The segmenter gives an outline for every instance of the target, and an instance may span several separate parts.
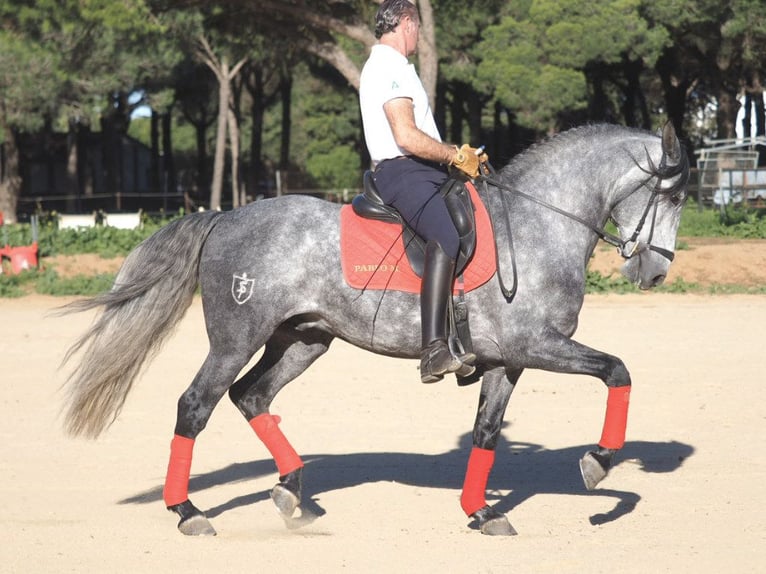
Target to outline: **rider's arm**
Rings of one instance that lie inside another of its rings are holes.
[[[395,140],[398,146],[410,154],[426,160],[449,164],[453,162],[457,154],[457,147],[439,141],[431,137],[417,127],[415,122],[413,104],[411,99],[402,97],[387,101],[383,106],[386,117],[390,125]]]

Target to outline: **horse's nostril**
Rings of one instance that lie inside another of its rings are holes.
[[[666,277],[666,275],[662,274],[655,276],[652,281],[652,287],[655,287],[661,285],[664,281]]]

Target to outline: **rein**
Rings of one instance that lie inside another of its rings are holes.
[[[492,176],[497,172],[489,165],[490,175],[481,175],[477,178],[485,184],[489,184],[497,188],[517,195],[573,220],[592,230],[600,239],[613,246],[618,248],[620,254],[624,259],[628,259],[647,250],[654,251],[672,262],[675,256],[674,252],[651,244],[656,218],[658,200],[663,177],[659,175],[642,215],[629,240],[623,240],[619,237],[606,231],[603,227],[596,226],[578,216],[502,182]],[[651,207],[654,207],[652,215],[650,235],[647,242],[640,242],[636,241],[644,226]],[[508,223],[509,207],[504,193],[502,199],[507,225]],[[664,153],[660,163],[660,170],[665,167],[666,159]],[[624,200],[638,190],[639,186],[619,201]],[[627,248],[630,243],[634,244],[631,250]]]

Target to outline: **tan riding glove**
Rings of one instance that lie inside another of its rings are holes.
[[[484,152],[482,148],[473,148],[468,144],[464,144],[459,148],[456,147],[457,153],[451,163],[455,167],[473,179],[480,175],[480,166],[488,161],[488,155]]]

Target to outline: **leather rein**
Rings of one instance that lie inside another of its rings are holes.
[[[536,203],[548,209],[573,220],[592,230],[603,241],[618,248],[619,253],[624,259],[628,259],[647,250],[654,251],[672,262],[675,256],[674,252],[651,244],[656,220],[657,210],[662,181],[669,176],[661,174],[666,166],[666,156],[664,152],[656,175],[657,180],[638,223],[631,236],[628,240],[624,240],[600,227],[594,225],[580,217],[557,207],[547,202],[504,183],[495,178],[496,171],[489,164],[485,164],[488,168],[489,175],[481,175],[476,179],[485,185],[489,184],[497,188],[514,194]],[[647,220],[650,210],[652,210],[651,227],[649,237],[646,242],[636,241]],[[509,208],[506,194],[501,194],[503,209],[507,227],[510,231]],[[618,204],[629,197],[647,183],[642,183],[617,202]],[[650,167],[652,163],[647,150],[647,156],[650,161]],[[670,177],[676,175],[671,173]],[[631,248],[627,247],[632,244]]]

